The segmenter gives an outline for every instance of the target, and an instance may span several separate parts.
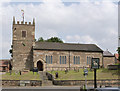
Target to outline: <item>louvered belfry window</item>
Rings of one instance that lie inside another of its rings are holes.
[[[22,37],[26,37],[26,31],[22,31]]]

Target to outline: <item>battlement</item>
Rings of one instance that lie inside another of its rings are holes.
[[[35,25],[35,19],[33,17],[33,22],[29,22],[17,21],[16,23],[15,18],[14,16],[13,18],[13,24],[26,25]]]
[[[17,24],[26,25],[35,25],[33,23],[29,22],[17,21],[18,22],[13,24]]]

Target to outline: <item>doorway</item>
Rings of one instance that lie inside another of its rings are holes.
[[[43,71],[43,63],[40,61],[38,61],[37,64],[38,71]]]

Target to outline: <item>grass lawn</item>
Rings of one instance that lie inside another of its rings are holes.
[[[53,74],[54,77],[55,75],[55,73],[58,72],[59,77],[55,80],[85,80],[85,78],[83,74],[84,73],[83,70],[85,69],[80,69],[79,72],[72,71],[68,71],[68,72],[66,75],[64,71],[51,71],[53,72],[49,71],[49,73]],[[118,74],[117,70],[112,70],[102,69],[98,69],[97,72],[97,79],[118,79],[118,77],[117,72]],[[94,71],[90,71],[88,68],[88,71],[87,80],[93,80],[94,78]]]
[[[10,76],[10,73],[3,74],[2,76],[2,80],[40,80],[40,75],[35,72],[33,76],[33,72],[31,72],[25,73],[21,75],[19,74],[15,74],[15,72],[13,72]]]
[[[85,80],[85,78],[83,74],[84,73],[83,70],[85,69],[80,69],[79,72],[76,72],[72,70],[70,72],[69,70],[67,74],[66,75],[64,71],[52,71],[53,72],[49,71],[49,73],[53,74],[54,77],[55,75],[55,73],[58,72],[59,77],[57,77],[59,78],[55,80]],[[33,76],[33,72],[31,72],[25,73],[21,75],[19,74],[15,74],[15,72],[13,72],[10,76],[10,73],[7,73],[2,75],[2,79],[0,79],[1,80],[41,80],[40,77],[40,75],[36,73],[35,72]],[[97,72],[97,79],[118,79],[118,73],[117,75],[118,71],[116,70],[112,70],[102,69],[98,69]],[[94,78],[94,71],[90,71],[88,68],[88,73],[87,80],[93,80]]]

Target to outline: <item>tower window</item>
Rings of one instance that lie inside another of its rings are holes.
[[[22,31],[22,37],[26,37],[26,31]]]

